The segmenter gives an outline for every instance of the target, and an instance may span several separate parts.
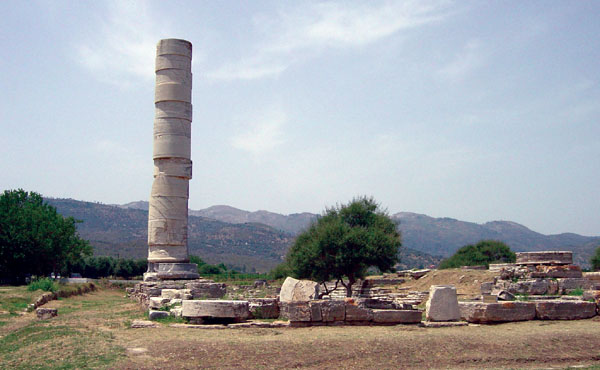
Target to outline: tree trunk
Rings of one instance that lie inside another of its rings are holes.
[[[349,274],[348,279],[348,283],[349,284],[345,285],[346,289],[346,297],[348,297],[348,298],[352,296],[352,287],[355,282],[355,279],[354,274]]]

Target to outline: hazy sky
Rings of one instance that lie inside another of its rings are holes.
[[[248,210],[264,209],[281,213],[314,212],[361,194],[373,195],[391,213],[407,211],[477,222],[509,219],[544,233],[574,232],[600,236],[600,1],[422,1],[380,2],[226,1],[113,2],[95,1],[0,1],[0,146],[0,189],[24,188],[50,196],[117,204],[148,199],[152,180],[152,142],[155,45],[160,38],[184,38],[194,43],[192,144],[193,178],[190,184],[190,209],[226,204]]]

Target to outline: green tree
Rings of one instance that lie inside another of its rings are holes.
[[[77,221],[71,217],[64,217],[56,212],[55,208],[45,203],[40,195],[34,192],[28,192],[20,190],[6,190],[0,197],[0,278],[9,281],[22,281],[27,274],[47,275],[52,272],[57,274],[70,262],[74,263],[91,254],[92,249],[88,242],[80,238],[77,233],[76,226]]]
[[[293,275],[298,278],[307,278],[318,282],[324,285],[325,281],[336,280],[336,288],[339,282],[346,288],[346,295],[350,298],[352,291],[352,285],[359,279],[364,278],[369,267],[376,267],[383,272],[392,270],[394,265],[399,261],[399,250],[401,246],[400,234],[396,229],[396,225],[387,214],[378,205],[373,198],[359,197],[347,204],[326,209],[324,213],[304,232],[297,237],[286,258],[286,263]],[[329,293],[326,286],[324,292]]]
[[[440,269],[455,268],[463,266],[467,266],[484,265],[488,268],[490,263],[511,263],[516,261],[516,256],[506,244],[500,241],[490,240],[483,240],[474,245],[466,245],[457,250],[454,255],[449,258],[442,261],[439,267]]]
[[[593,271],[600,271],[600,246],[598,246],[593,257],[592,257],[590,261],[592,268]]]

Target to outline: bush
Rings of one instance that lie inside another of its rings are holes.
[[[32,291],[41,290],[49,292],[55,292],[59,289],[59,285],[52,279],[48,278],[41,278],[33,281],[28,285],[27,289],[28,291]]]
[[[600,245],[596,250],[594,255],[591,259],[590,261],[592,268],[593,271],[600,271]]]
[[[516,261],[516,256],[507,245],[500,241],[488,240],[483,240],[474,245],[467,245],[461,248],[451,257],[442,261],[439,267],[440,269],[455,268],[463,266],[467,266],[484,265],[488,268],[490,263],[512,263]]]

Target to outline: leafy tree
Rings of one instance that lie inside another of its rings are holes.
[[[511,263],[516,261],[516,256],[506,244],[500,241],[490,240],[483,240],[474,245],[467,245],[462,247],[451,257],[442,261],[439,267],[440,269],[455,268],[463,266],[467,266],[484,265],[488,268],[490,263]]]
[[[28,192],[20,190],[6,190],[0,197],[0,279],[11,281],[22,281],[27,274],[47,275],[52,272],[57,274],[64,268],[68,261],[75,262],[92,253],[92,249],[88,242],[80,238],[77,233],[76,225],[78,221],[71,217],[64,217],[57,213],[56,209],[44,202],[42,196],[34,192]]]
[[[592,270],[597,271],[599,271],[600,269],[600,245],[596,250],[594,256],[592,257],[590,261],[592,268]]]
[[[314,280],[324,285],[325,281],[336,280],[336,288],[339,282],[346,288],[346,294],[349,298],[352,293],[352,285],[359,279],[364,278],[368,268],[373,266],[383,272],[392,270],[394,265],[399,261],[399,249],[401,245],[400,233],[396,230],[396,225],[390,218],[385,211],[381,210],[373,198],[361,197],[353,199],[349,204],[329,208],[304,232],[297,237],[286,258],[286,263],[294,276]],[[325,293],[329,293],[325,285]]]

